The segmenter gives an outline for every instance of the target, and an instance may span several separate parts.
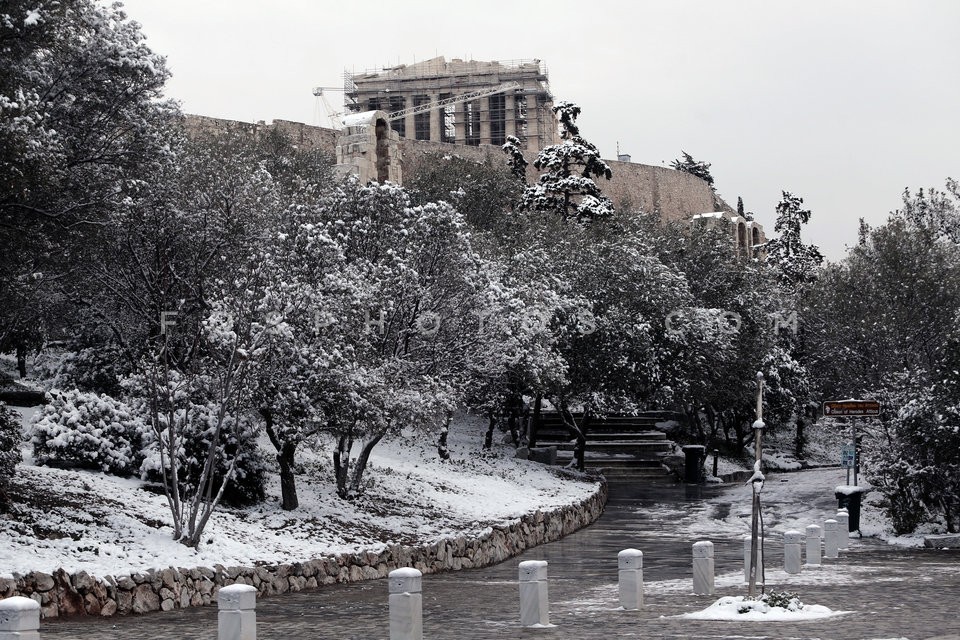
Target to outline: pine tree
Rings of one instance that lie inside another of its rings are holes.
[[[802,209],[803,199],[784,191],[782,200],[777,206],[777,218],[774,229],[781,235],[767,243],[767,261],[778,269],[780,282],[792,289],[815,280],[817,270],[824,259],[817,246],[804,244],[801,239],[801,227],[809,221],[811,214],[809,210]]]
[[[522,153],[521,142],[516,136],[507,136],[507,141],[502,147],[503,151],[507,154],[508,158],[507,164],[510,168],[511,172],[521,183],[525,183],[526,179],[526,173],[528,162]]]
[[[576,120],[582,109],[574,103],[563,101],[552,107],[560,121],[562,143],[543,148],[534,163],[535,167],[543,172],[536,185],[528,186],[520,198],[519,211],[543,211],[556,213],[564,220],[574,219],[578,221],[591,220],[610,216],[613,212],[612,201],[602,194],[594,179],[601,176],[609,180],[612,175],[610,168],[601,158],[596,147],[581,137]]]
[[[710,187],[712,191],[716,192],[714,184],[714,179],[710,171],[711,164],[706,162],[695,160],[688,152],[682,151],[683,159],[676,159],[671,162],[671,168],[693,175],[705,181]]]

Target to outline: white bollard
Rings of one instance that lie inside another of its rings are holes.
[[[752,554],[751,555],[752,536],[746,535],[744,538],[744,583],[749,583]],[[763,550],[762,541],[758,536],[758,546],[757,550],[758,564],[758,571],[757,576],[759,581],[761,575],[761,569],[763,566]]]
[[[821,563],[821,540],[822,528],[818,525],[810,525],[806,527],[806,564],[812,566],[819,566]]]
[[[835,559],[839,557],[838,549],[839,549],[837,536],[838,530],[838,521],[831,519],[824,521],[824,557],[828,559]]]
[[[256,640],[256,601],[257,589],[251,585],[241,584],[235,584],[220,588],[218,595],[218,640]]]
[[[790,530],[784,533],[784,568],[786,573],[791,574],[797,574],[801,573],[802,561],[802,553],[803,533],[795,530]]]
[[[618,553],[619,599],[621,607],[626,610],[635,610],[643,607],[643,555],[641,551],[633,548],[623,550]]]
[[[847,509],[839,509],[835,517],[838,523],[838,533],[837,537],[838,541],[838,548],[844,550],[849,548],[849,515]]]
[[[391,571],[388,575],[389,605],[389,624],[390,640],[422,640],[422,572],[412,568],[401,568]]]
[[[695,595],[714,595],[714,550],[713,543],[709,541],[700,541],[693,544],[693,590]]]
[[[548,562],[533,560],[531,561],[524,561],[519,564],[519,576],[521,625],[525,627],[540,625],[545,626],[549,625],[548,574]]]
[[[39,640],[40,604],[35,600],[20,596],[15,596],[0,600],[0,640]]]

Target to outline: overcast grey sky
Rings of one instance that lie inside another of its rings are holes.
[[[482,60],[542,59],[548,67],[553,95],[582,106],[581,131],[608,158],[615,158],[617,145],[640,164],[667,164],[684,150],[711,164],[718,191],[733,207],[739,195],[772,235],[775,206],[783,189],[801,196],[814,214],[807,235],[833,260],[855,241],[859,216],[878,224],[899,204],[903,187],[942,186],[947,175],[960,178],[960,0],[850,1],[642,0],[597,2],[498,0],[464,3],[436,0],[396,2],[335,2],[308,0],[123,0],[130,16],[142,24],[152,49],[167,56],[172,75],[167,95],[181,101],[185,112],[247,121],[281,119],[327,125],[312,93],[314,85],[342,86],[342,73],[424,60],[436,56]],[[343,95],[331,94],[338,105]]]

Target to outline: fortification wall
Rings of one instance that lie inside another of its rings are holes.
[[[611,180],[598,179],[598,184],[604,194],[611,198],[617,208],[658,213],[666,220],[686,220],[697,214],[714,211],[733,211],[727,204],[715,196],[707,183],[692,175],[664,167],[635,163],[606,160],[614,174]],[[224,132],[232,129],[249,132],[254,135],[272,129],[278,129],[290,137],[294,144],[306,150],[320,149],[334,155],[338,131],[285,120],[275,120],[270,124],[260,123],[254,124],[193,115],[187,115],[186,119],[188,132]],[[402,175],[408,179],[416,174],[419,167],[435,154],[457,156],[479,162],[506,162],[506,157],[498,146],[486,145],[472,146],[408,139],[400,139]],[[536,179],[533,164],[537,154],[528,151],[525,155],[530,165],[530,180]]]

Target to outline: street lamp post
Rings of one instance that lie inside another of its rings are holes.
[[[749,580],[749,596],[755,596],[756,586],[759,542],[758,538],[760,507],[760,500],[759,495],[764,479],[761,469],[762,451],[762,436],[765,425],[762,420],[762,406],[764,379],[763,372],[757,372],[756,377],[758,386],[757,395],[756,420],[753,424],[755,444],[755,458],[754,473],[751,479],[752,491],[751,552],[751,558]]]

